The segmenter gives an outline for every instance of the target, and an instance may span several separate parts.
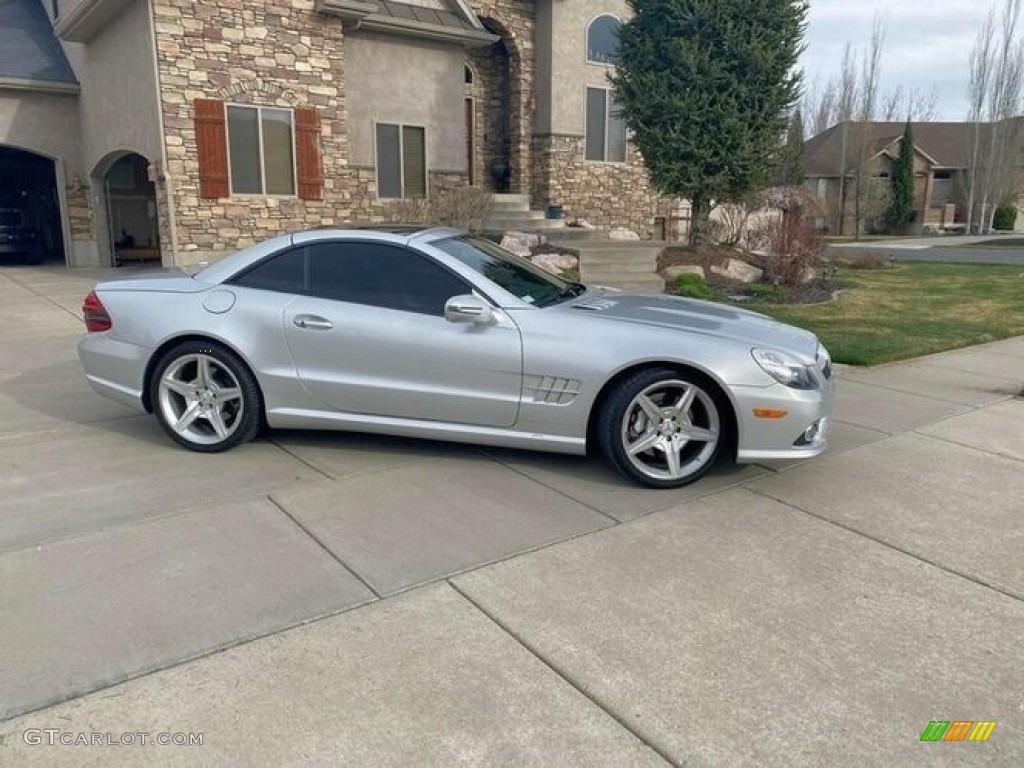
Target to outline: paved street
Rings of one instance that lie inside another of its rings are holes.
[[[976,264],[987,264],[1024,265],[1024,247],[1002,244],[1000,240],[1021,241],[1022,236],[1018,234],[1007,235],[926,237],[918,239],[870,240],[829,245],[825,250],[828,255],[852,258],[866,252],[876,253],[886,258],[893,257],[901,261],[919,261]]]
[[[833,448],[819,461],[723,469],[694,486],[670,492],[635,489],[595,460],[344,434],[279,433],[224,455],[194,455],[171,444],[156,424],[90,392],[75,356],[81,300],[101,273],[44,268],[0,268],[0,596],[0,766],[63,765],[828,765],[1024,765],[1024,382],[1024,337],[868,370],[842,369]],[[27,743],[33,728],[72,734],[202,733],[202,745],[46,745]],[[987,743],[921,743],[918,738],[932,720],[995,720],[998,724]]]

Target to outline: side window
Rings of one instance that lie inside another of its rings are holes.
[[[381,243],[359,242],[331,242],[310,246],[310,294],[321,298],[432,315],[443,315],[445,303],[454,296],[471,292],[470,286],[443,267],[432,262],[426,257],[400,247]]]
[[[306,253],[304,248],[297,248],[276,255],[264,261],[231,281],[235,285],[251,288],[288,293],[303,293],[305,287]]]

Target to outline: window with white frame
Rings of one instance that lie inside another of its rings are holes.
[[[427,193],[427,176],[425,134],[425,127],[378,123],[376,127],[376,146],[378,198],[425,198]]]
[[[292,111],[288,109],[231,105],[227,107],[227,128],[231,194],[295,195],[294,128]]]
[[[618,33],[621,23],[616,17],[609,15],[600,15],[589,24],[587,32],[587,62],[598,64],[613,64],[617,55],[618,43]]]
[[[620,108],[611,90],[606,88],[588,87],[586,91],[585,158],[590,161],[622,163],[626,161],[627,129]]]

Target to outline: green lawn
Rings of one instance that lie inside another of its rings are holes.
[[[926,263],[901,263],[895,268],[863,271],[840,269],[839,280],[845,285],[843,293],[836,302],[812,305],[784,305],[753,302],[742,305],[791,324],[806,328],[818,334],[837,362],[859,365],[873,365],[1024,334],[1024,271],[1023,267]]]

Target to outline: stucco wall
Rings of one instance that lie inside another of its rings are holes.
[[[462,47],[418,41],[410,38],[354,33],[345,39],[345,79],[349,108],[348,120],[351,164],[358,166],[375,166],[374,133],[376,121],[426,127],[428,169],[435,171],[467,172],[467,153],[465,148],[464,93],[464,66],[466,55]]]
[[[78,99],[72,94],[55,94],[0,89],[0,144],[30,150],[63,160],[67,174],[82,172],[81,150],[78,127]]]
[[[65,44],[65,50],[81,84],[80,109],[84,165],[90,173],[96,169],[96,165],[111,153],[126,150],[138,153],[151,161],[161,157],[159,111],[151,26],[147,2],[133,2],[98,35],[86,44]]]
[[[538,120],[535,133],[547,134],[583,135],[585,120],[585,90],[587,86],[608,87],[608,75],[612,68],[607,65],[586,63],[586,33],[590,22],[600,15],[609,14],[622,20],[626,18],[628,10],[625,0],[563,0],[551,3],[550,80],[551,101],[548,115],[544,114],[545,110],[538,109]]]
[[[538,87],[537,119],[534,127],[532,204],[535,209],[554,204],[562,205],[568,218],[582,218],[598,226],[609,228],[625,227],[644,237],[653,236],[655,216],[667,216],[675,203],[658,197],[651,189],[642,158],[633,144],[628,147],[626,163],[588,161],[584,157],[586,87],[610,87],[608,79],[612,66],[587,63],[587,29],[595,18],[607,14],[622,20],[627,19],[628,9],[625,0],[563,0],[545,4],[538,25],[538,77],[545,80]]]

